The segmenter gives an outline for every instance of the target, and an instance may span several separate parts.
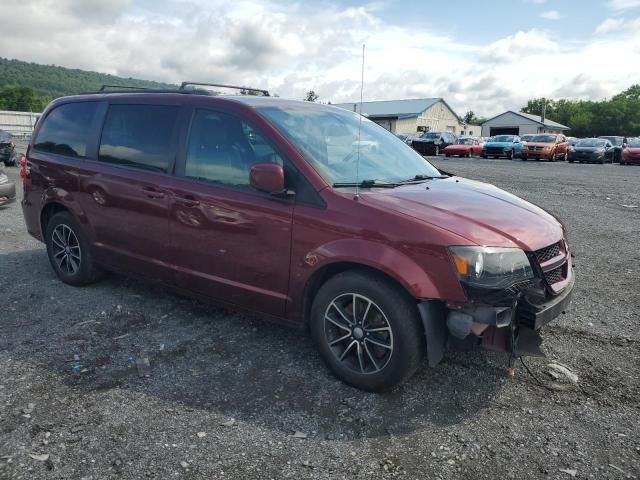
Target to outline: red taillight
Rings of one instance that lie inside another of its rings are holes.
[[[30,171],[28,164],[27,158],[23,155],[22,154],[20,161],[21,168],[20,173],[21,178],[22,176],[23,182],[23,186],[26,186],[28,182]]]

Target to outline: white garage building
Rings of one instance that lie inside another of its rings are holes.
[[[448,131],[460,135],[480,136],[480,126],[467,125],[463,124],[458,116],[448,104],[441,98],[423,98],[419,99],[395,100],[362,102],[362,113],[370,119],[393,133],[402,134],[414,134],[427,131]],[[360,106],[359,102],[334,104],[338,107],[360,113]]]
[[[571,128],[539,116],[519,112],[507,111],[488,120],[482,124],[482,137],[488,137],[503,134],[519,135],[543,133],[562,133]]]

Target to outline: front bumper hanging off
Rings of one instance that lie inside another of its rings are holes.
[[[441,301],[429,300],[418,303],[418,308],[422,319],[427,345],[427,354],[429,366],[434,366],[440,362],[445,352],[461,341],[470,338],[483,349],[513,353],[517,356],[534,355],[541,355],[539,348],[542,340],[538,333],[542,327],[567,310],[570,304],[575,280],[572,274],[569,284],[556,296],[545,296],[534,290],[523,292],[515,298],[511,307],[486,305],[455,309],[448,309]],[[481,333],[477,336],[473,334],[477,331]]]

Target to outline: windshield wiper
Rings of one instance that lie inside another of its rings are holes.
[[[368,180],[364,180],[360,182],[347,182],[335,183],[332,185],[334,188],[347,187],[374,188],[393,188],[397,187],[400,183],[394,183],[382,181],[374,179],[370,179]]]
[[[445,176],[431,176],[422,174],[418,174],[411,178],[399,181],[398,183],[404,184],[413,183],[418,183],[429,180],[437,179],[441,179],[448,178]]]

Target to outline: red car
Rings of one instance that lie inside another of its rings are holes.
[[[640,164],[640,138],[629,138],[622,152],[620,163],[623,165],[636,164]]]
[[[456,144],[447,146],[444,150],[444,154],[448,157],[453,156],[468,157],[481,155],[483,144],[477,138],[469,137],[461,137]]]
[[[431,367],[440,361],[446,349],[461,341],[522,356],[537,346],[537,331],[568,307],[574,282],[571,256],[563,224],[543,210],[496,187],[443,173],[388,131],[356,113],[327,105],[262,96],[220,96],[184,85],[179,90],[101,92],[57,99],[45,109],[21,164],[24,187],[23,212],[29,233],[44,242],[52,268],[62,281],[79,287],[97,281],[104,270],[120,272],[163,283],[185,294],[250,310],[261,316],[309,329],[326,364],[341,379],[352,386],[373,391],[388,390],[414,374],[426,354]]]

